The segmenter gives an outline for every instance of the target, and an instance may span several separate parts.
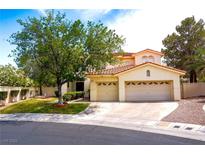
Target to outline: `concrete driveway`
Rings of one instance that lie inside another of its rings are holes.
[[[124,103],[114,102],[105,102],[107,103],[101,102],[95,102],[97,103],[92,103],[92,106],[96,106],[101,110],[96,112],[95,119],[98,120],[120,121],[129,122],[146,121],[159,121],[172,112],[178,107],[178,103],[176,102],[146,102],[134,103],[128,102]]]

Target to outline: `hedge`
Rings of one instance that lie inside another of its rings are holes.
[[[69,101],[75,99],[81,98],[84,97],[84,92],[82,91],[71,91],[73,92],[68,92],[63,95],[63,100],[65,101]]]

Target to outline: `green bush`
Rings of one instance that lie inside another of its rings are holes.
[[[72,92],[68,92],[63,95],[63,100],[66,101],[70,101],[71,100],[80,98],[84,96],[84,92],[80,91],[74,91]]]
[[[63,96],[63,100],[66,101],[70,101],[72,99],[72,95],[68,94],[64,94]]]
[[[84,97],[84,92],[80,91],[79,91],[77,92],[76,93],[76,98],[79,98]]]
[[[7,92],[0,92],[0,100],[5,100],[7,97]]]

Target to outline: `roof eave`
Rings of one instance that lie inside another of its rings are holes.
[[[146,65],[150,65],[154,66],[159,67],[166,70],[177,73],[178,74],[181,76],[184,76],[186,73],[186,71],[173,69],[171,68],[167,68],[162,65],[154,64],[155,63],[146,62],[148,63],[144,63],[132,68],[126,70],[118,73],[114,74],[114,76],[118,76],[127,72],[127,71],[131,71],[133,69],[145,66]]]

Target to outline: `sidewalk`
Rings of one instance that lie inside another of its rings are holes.
[[[72,123],[90,125],[94,125],[119,128],[128,129],[147,132],[169,135],[187,138],[205,141],[205,126],[182,123],[175,123],[159,121],[142,120],[138,120],[132,121],[124,119],[111,119],[113,118],[107,119],[100,119],[96,118],[97,115],[89,109],[85,111],[76,115],[54,114],[44,114],[28,113],[6,114],[0,114],[0,121],[24,121],[45,122],[66,123]]]

